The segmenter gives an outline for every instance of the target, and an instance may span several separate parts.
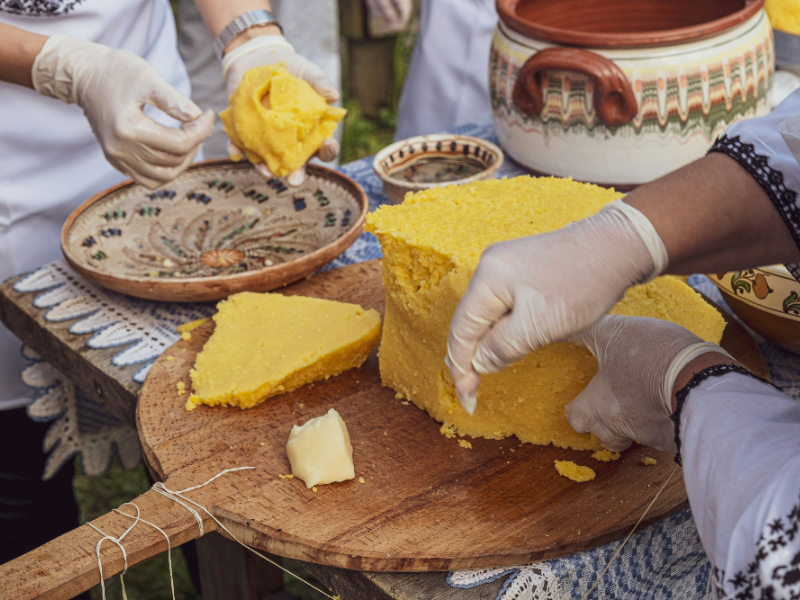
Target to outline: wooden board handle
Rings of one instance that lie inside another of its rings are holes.
[[[100,583],[96,546],[102,536],[86,524],[5,564],[0,566],[0,598],[6,600],[59,599],[70,598]],[[172,549],[199,536],[199,529],[196,519],[184,508],[154,491],[150,490],[132,501],[140,507],[141,517],[160,527],[169,537]],[[123,540],[129,569],[167,550],[167,542],[163,535],[147,524],[140,522]],[[106,540],[102,546],[100,555],[106,580],[122,572],[124,567],[124,559],[118,545]],[[92,521],[94,525],[107,534],[118,538],[134,521],[112,512]],[[215,522],[199,510],[204,519],[204,532],[216,531]],[[136,514],[133,506],[125,506],[121,509],[128,514]],[[170,583],[165,580],[164,585],[168,587]]]
[[[544,107],[543,94],[537,77],[541,71],[554,69],[581,72],[591,77],[595,80],[594,105],[600,119],[609,126],[619,126],[632,120],[638,112],[638,105],[630,82],[619,67],[612,61],[598,54],[585,50],[574,48],[548,48],[532,55],[521,68],[513,90],[513,101],[527,115],[539,115]]]

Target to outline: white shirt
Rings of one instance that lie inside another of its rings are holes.
[[[61,257],[59,241],[62,224],[71,211],[89,197],[127,178],[108,164],[80,108],[40,96],[34,90],[0,82],[0,106],[4,112],[0,124],[0,281]],[[51,0],[46,4],[54,10],[47,14],[36,13],[42,3],[16,1],[13,5],[22,5],[26,14],[13,14],[10,0],[0,0],[0,21],[42,35],[60,33],[132,52],[146,59],[177,89],[188,96],[190,92],[188,75],[178,54],[174,21],[168,0]],[[0,326],[0,409],[23,405],[32,395],[22,384],[18,375],[24,363],[19,353],[20,343],[4,326]],[[154,110],[150,114],[167,124],[164,114]]]

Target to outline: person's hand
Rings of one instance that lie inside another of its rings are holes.
[[[393,33],[401,31],[404,28],[413,9],[413,4],[412,0],[367,0],[366,3],[370,16],[380,21],[381,28],[381,32],[386,33]]]
[[[495,244],[485,251],[451,322],[446,363],[450,369],[461,404],[470,415],[475,411],[479,375],[496,372],[535,349],[568,337],[590,326],[608,312],[630,286],[657,276],[667,267],[667,255],[663,243],[646,217],[622,201],[616,201],[604,207],[599,213],[556,232]]]
[[[34,89],[40,94],[78,105],[82,108],[109,163],[136,181],[152,189],[174,179],[190,165],[201,145],[210,134],[214,123],[214,111],[204,112],[167,82],[154,67],[133,53],[57,34],[49,38],[35,60],[31,72]],[[147,117],[142,110],[149,103],[183,124],[179,129],[164,126]]]
[[[258,66],[278,64],[283,64],[291,74],[308,82],[330,105],[339,100],[340,94],[321,68],[298,54],[289,42],[281,35],[265,34],[254,38],[236,47],[224,55],[222,62],[228,97],[235,92],[247,71]],[[333,138],[324,139],[317,153],[321,161],[328,162],[334,160],[338,154],[340,147],[338,141]],[[295,187],[301,185],[305,178],[305,166],[287,176],[287,183]],[[265,163],[259,163],[254,166],[266,178],[273,178]],[[231,154],[242,154],[241,150],[229,142]]]
[[[567,417],[572,427],[578,432],[591,432],[597,435],[604,447],[612,451],[625,450],[633,440],[666,452],[675,453],[674,425],[670,419],[675,381],[682,369],[699,356],[708,353],[715,353],[721,364],[734,361],[720,346],[703,340],[679,325],[658,319],[611,315],[604,317],[594,326],[575,337],[592,352],[598,363],[598,372],[588,385],[566,408]]]

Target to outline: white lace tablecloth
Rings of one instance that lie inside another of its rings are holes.
[[[92,348],[120,347],[112,362],[116,365],[141,365],[132,377],[141,384],[158,355],[179,339],[177,325],[213,314],[213,304],[175,304],[144,301],[98,288],[81,278],[60,260],[26,275],[15,284],[17,291],[36,293],[35,306],[48,309],[44,317],[50,321],[76,320],[70,327],[70,332],[92,334],[86,344]],[[126,468],[139,464],[140,453],[136,434],[73,386],[70,381],[30,351],[25,352],[32,362],[22,373],[23,380],[41,392],[27,410],[33,419],[55,421],[45,438],[44,449],[51,452],[44,477],[51,477],[72,455],[81,454],[83,469],[89,474],[102,474],[115,453]],[[689,508],[634,534],[589,597],[594,598],[703,598],[706,594],[710,566],[698,538]],[[595,549],[557,559],[513,567],[449,572],[447,582],[455,588],[473,588],[501,579],[505,580],[496,600],[582,599],[598,578],[621,542],[617,541]],[[776,384],[793,397],[800,399],[800,358],[756,336]],[[371,169],[371,157],[343,166],[340,170],[356,180],[368,194],[371,211],[387,200],[380,182]],[[346,252],[330,264],[327,269],[381,257],[376,238],[366,232]],[[692,276],[689,283],[727,309],[716,287],[705,276]],[[474,135],[498,143],[491,125],[468,125],[455,130],[459,133]],[[496,177],[512,177],[525,172],[508,158]]]

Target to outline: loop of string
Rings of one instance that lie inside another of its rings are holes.
[[[333,596],[329,594],[242,542],[212,514],[203,506],[187,498],[183,494],[206,486],[221,476],[232,472],[255,469],[256,468],[247,466],[228,469],[224,470],[205,482],[179,491],[170,490],[161,481],[153,484],[152,489],[167,498],[177,503],[190,512],[197,522],[199,530],[198,538],[204,534],[203,520],[199,513],[187,503],[203,511],[222,529],[235,541],[243,547],[331,600],[340,600],[338,595]],[[124,569],[120,576],[122,587],[123,600],[127,600],[123,576],[128,570],[127,554],[120,541],[141,521],[158,530],[167,539],[170,582],[173,600],[175,600],[174,584],[171,557],[171,544],[168,536],[161,528],[141,518],[139,508],[133,501],[120,506],[131,505],[136,509],[136,515],[131,515],[117,509],[113,511],[135,521],[118,539],[106,534],[91,523],[86,523],[104,537],[97,543],[96,552],[101,583],[102,599],[106,600],[100,549],[102,542],[106,540],[112,541],[121,549],[124,559]]]
[[[631,537],[654,504],[669,482],[679,466],[675,465],[669,476],[649,504],[630,532],[617,549],[603,570],[599,575],[591,587],[582,598],[582,600],[587,600],[589,596],[602,579],[605,574],[619,555]]]

